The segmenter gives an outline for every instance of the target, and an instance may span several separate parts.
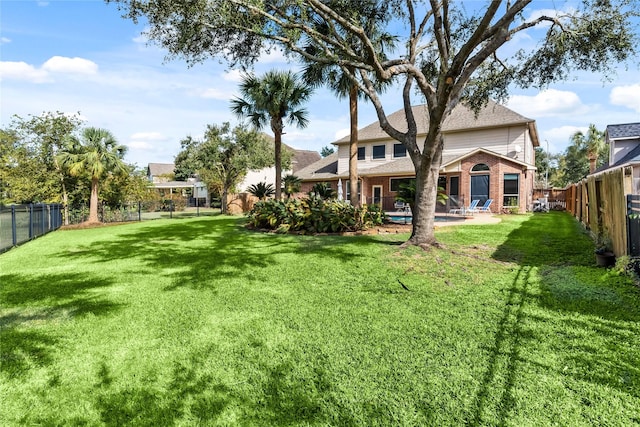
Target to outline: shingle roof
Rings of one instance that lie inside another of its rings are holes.
[[[608,125],[606,129],[607,134],[609,139],[632,138],[640,138],[640,123],[627,123],[629,124],[624,124]]]
[[[170,174],[174,173],[175,165],[172,163],[168,164],[164,163],[148,163],[148,174],[151,176],[158,176],[163,175]]]
[[[525,117],[493,101],[489,101],[486,107],[481,110],[476,117],[474,111],[462,104],[458,104],[443,123],[443,133],[472,129],[492,127],[499,127],[508,125],[533,123],[535,121]],[[381,128],[377,121],[358,131],[358,137],[360,141],[390,138]],[[423,104],[412,107],[418,130],[418,135],[423,135],[427,133],[429,125],[427,105]],[[404,109],[400,109],[388,116],[389,123],[397,129],[404,132],[407,128]],[[334,142],[334,144],[343,144],[349,142],[349,135]]]
[[[338,153],[336,152],[304,168],[297,171],[296,176],[302,179],[316,179],[320,180],[325,179],[337,178]]]
[[[310,165],[320,160],[321,156],[317,151],[303,150],[291,149],[293,150],[292,169],[294,174],[300,170],[305,168]]]

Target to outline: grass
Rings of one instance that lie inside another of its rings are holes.
[[[442,227],[437,236],[447,247],[429,252],[398,248],[407,235],[343,237],[260,234],[243,230],[240,219],[219,216],[137,223],[114,227],[54,232],[0,256],[0,323],[1,327],[0,420],[2,425],[389,425],[622,426],[640,424],[640,292],[629,281],[595,265],[592,243],[568,214],[554,213],[526,216],[506,216],[500,225]]]

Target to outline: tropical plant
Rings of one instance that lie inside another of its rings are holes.
[[[146,36],[168,50],[169,55],[185,58],[189,64],[199,62],[209,57],[223,58],[231,65],[252,66],[266,48],[280,47],[290,56],[310,62],[338,65],[372,102],[382,129],[392,138],[403,144],[414,166],[416,179],[416,197],[411,235],[407,243],[425,247],[436,243],[434,227],[438,180],[444,146],[443,123],[460,101],[479,111],[490,99],[505,100],[514,85],[522,87],[546,87],[555,81],[567,80],[575,70],[611,73],[621,61],[635,59],[638,48],[637,4],[627,0],[578,2],[562,11],[556,9],[532,10],[530,0],[478,2],[399,0],[380,1],[374,0],[287,0],[277,1],[233,0],[222,2],[198,1],[172,1],[106,0],[119,3],[129,19],[147,18]],[[402,100],[404,120],[389,120],[376,82],[403,78]],[[397,33],[399,42],[386,52],[376,49],[375,34],[367,31],[368,20],[355,19],[348,11],[358,11],[356,17],[374,17],[381,25],[380,31]],[[523,49],[519,44],[537,27],[545,32],[530,48]],[[417,91],[426,104],[423,117],[416,117],[412,99]],[[428,132],[418,141],[417,120],[428,120]],[[317,31],[321,24],[326,31]]]
[[[283,179],[283,185],[282,192],[289,198],[294,194],[300,191],[301,187],[302,180],[298,177],[294,175],[288,174]]]
[[[264,182],[259,182],[256,184],[254,184],[248,187],[248,192],[256,197],[261,200],[264,200],[274,195],[275,191],[273,184]]]
[[[68,146],[70,151],[63,151],[56,157],[60,164],[64,168],[73,176],[78,176],[86,174],[90,177],[91,185],[90,205],[88,222],[92,223],[99,222],[98,216],[99,182],[109,173],[119,174],[128,172],[127,166],[123,160],[126,150],[126,146],[118,144],[114,136],[108,130],[91,127],[83,129],[81,141],[73,135]]]
[[[280,232],[294,231],[312,233],[359,231],[377,225],[381,225],[384,221],[384,212],[376,205],[366,205],[358,207],[336,200],[325,200],[315,197],[301,199],[292,199],[285,201],[270,200],[257,202],[248,215],[248,224],[255,228],[276,230]]]
[[[282,72],[273,70],[266,73],[261,79],[251,74],[245,75],[240,86],[241,98],[237,97],[231,101],[231,109],[233,113],[242,118],[248,118],[251,124],[258,130],[262,129],[269,123],[274,136],[275,166],[275,198],[280,200],[282,183],[282,136],[285,122],[303,128],[308,125],[307,111],[301,107],[309,98],[312,92],[309,86],[303,83],[298,76],[290,71]]]
[[[331,187],[329,183],[324,182],[320,182],[313,185],[312,189],[310,190],[309,195],[312,198],[318,198],[326,200],[331,199],[336,197],[335,192]]]

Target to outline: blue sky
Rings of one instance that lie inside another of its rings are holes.
[[[180,141],[188,135],[200,138],[207,124],[239,121],[230,113],[229,100],[236,94],[241,75],[212,60],[190,68],[181,60],[165,61],[165,52],[147,44],[141,35],[145,25],[122,19],[115,5],[106,5],[102,0],[58,1],[0,0],[0,127],[8,126],[14,113],[26,118],[46,111],[79,112],[86,126],[102,127],[111,131],[121,143],[129,147],[126,160],[141,167],[150,162],[171,162],[180,149]],[[559,152],[565,149],[573,132],[586,129],[591,122],[603,130],[607,125],[640,121],[640,70],[637,63],[621,67],[612,82],[603,82],[601,76],[582,73],[570,81],[558,83],[543,91],[514,89],[507,105],[518,113],[536,120],[543,148],[548,143],[550,152]],[[318,150],[348,133],[348,108],[346,100],[338,100],[328,90],[317,90],[307,106],[310,122],[307,129],[287,128],[284,143],[299,149]],[[263,56],[255,71],[260,74],[270,69],[296,68],[277,53]],[[390,90],[382,98],[389,114],[402,106],[399,91]],[[359,120],[360,128],[377,120],[370,104],[361,102]],[[568,7],[563,1],[540,1],[527,11],[530,16],[539,9]],[[534,43],[535,31],[520,38],[523,44]]]

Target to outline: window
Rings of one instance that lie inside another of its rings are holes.
[[[439,176],[438,178],[438,182],[437,187],[438,185],[438,191],[441,191],[446,192],[446,190],[447,184],[446,186],[447,181],[446,176]]]
[[[346,189],[346,200],[350,200],[350,181],[348,180],[345,181]],[[357,186],[358,192],[358,197],[361,201],[361,182],[359,179],[358,182]]]
[[[360,160],[365,160],[365,147],[360,147],[358,148],[357,159]]]
[[[460,203],[459,194],[459,176],[452,176],[449,182],[450,186],[449,191],[449,206],[453,208],[457,208],[461,207]]]
[[[386,154],[385,151],[385,145],[375,145],[377,146],[373,146],[372,157],[374,159],[384,159]]]
[[[490,169],[488,165],[481,163],[474,165],[473,168],[471,170],[472,172],[489,171]]]
[[[407,152],[405,147],[403,144],[399,143],[398,144],[394,144],[394,157],[398,158],[407,156]]]
[[[391,178],[390,181],[390,191],[393,192],[397,192],[400,190],[400,186],[403,184],[409,184],[415,178]]]
[[[504,178],[503,201],[503,206],[519,206],[519,174],[504,174]]]

